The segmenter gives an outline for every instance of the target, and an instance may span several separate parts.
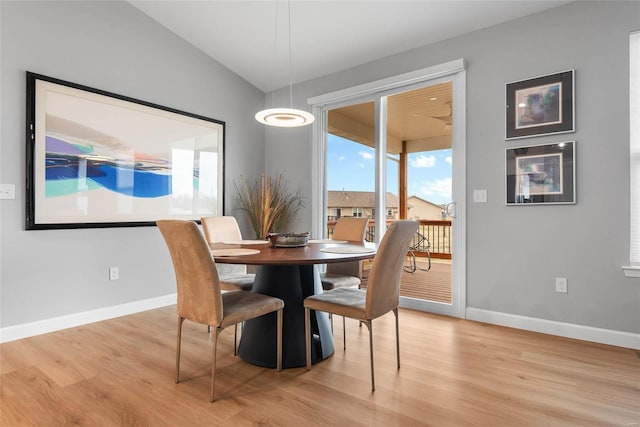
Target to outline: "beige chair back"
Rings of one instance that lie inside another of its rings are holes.
[[[335,240],[341,240],[363,242],[368,224],[368,219],[356,217],[341,217],[336,222],[332,237]],[[351,262],[333,263],[327,265],[327,273],[357,277],[359,280],[362,276],[362,269],[360,260]]]
[[[365,317],[369,319],[374,319],[398,307],[399,303],[399,296],[400,278],[405,258],[411,241],[418,229],[418,222],[411,220],[400,220],[392,223],[387,230],[379,246],[370,271],[366,292]]]
[[[239,226],[235,217],[231,216],[216,216],[214,217],[205,217],[201,218],[203,228],[206,238],[209,243],[228,241],[236,241],[243,240]]]
[[[368,218],[352,217],[342,217],[337,220],[335,225],[332,237],[335,240],[357,241],[360,242],[364,240],[368,224]]]
[[[217,269],[206,240],[195,222],[182,220],[158,220],[157,225],[165,240],[171,256],[175,271],[177,287],[177,309],[178,315],[197,323],[206,324],[216,327],[220,324],[223,316],[223,305]]]
[[[239,226],[235,217],[231,216],[213,216],[211,217],[203,217],[201,220],[206,239],[209,244],[230,241],[238,241],[243,240]],[[243,275],[247,274],[247,269],[246,265],[238,264],[229,264],[217,263],[218,272],[223,281],[227,279],[231,276]]]

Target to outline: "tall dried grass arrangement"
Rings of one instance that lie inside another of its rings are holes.
[[[257,179],[247,179],[240,175],[239,182],[235,183],[238,204],[240,209],[244,211],[258,239],[265,239],[270,232],[283,232],[304,205],[301,195],[300,187],[295,193],[289,192],[286,183],[281,175],[274,179],[263,174]]]

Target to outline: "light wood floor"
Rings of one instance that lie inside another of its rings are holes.
[[[372,395],[370,385],[367,330],[353,321],[347,321],[347,352],[341,350],[342,330],[336,327],[336,353],[307,372],[302,367],[279,372],[250,365],[232,355],[233,330],[223,331],[220,340],[215,403],[208,403],[210,345],[206,327],[185,322],[183,341],[182,383],[174,384],[175,307],[168,307],[0,345],[1,388],[0,425],[7,426],[327,426],[640,426],[640,356],[637,351],[538,334],[402,309],[400,315],[402,369],[396,370],[393,314],[374,320],[376,391]]]

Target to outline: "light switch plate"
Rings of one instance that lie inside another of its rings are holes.
[[[0,199],[15,199],[15,185],[13,184],[0,184]]]
[[[487,203],[488,198],[487,191],[486,189],[482,189],[478,190],[473,190],[473,201],[476,203]]]

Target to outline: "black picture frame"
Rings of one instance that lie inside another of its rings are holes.
[[[561,72],[537,77],[506,84],[506,140],[551,134],[566,133],[575,131],[575,119],[574,100],[575,96],[574,69]]]
[[[575,140],[545,144],[524,146],[506,149],[506,205],[568,204],[576,204]]]
[[[151,226],[159,219],[186,219],[199,221],[201,217],[224,215],[224,162],[225,122],[27,71],[26,76],[26,212],[25,224],[26,230]]]

